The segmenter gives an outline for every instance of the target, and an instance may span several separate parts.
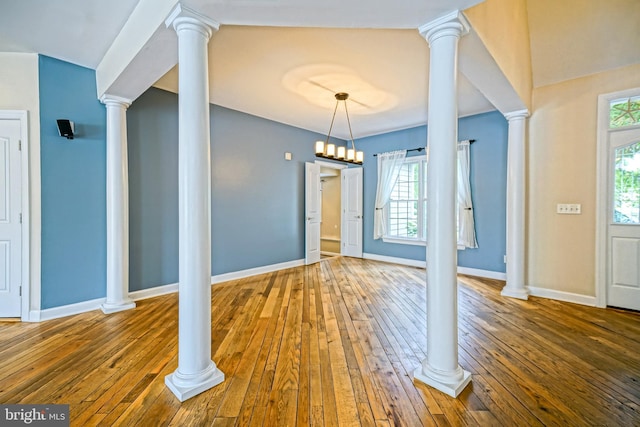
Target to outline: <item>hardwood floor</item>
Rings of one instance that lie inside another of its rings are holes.
[[[472,382],[456,400],[411,379],[412,373],[426,354],[425,270],[357,259],[334,257],[308,267],[300,267],[216,285],[212,288],[212,358],[227,377],[224,383],[181,404],[164,385],[164,377],[177,368],[177,298],[175,294],[139,301],[136,309],[107,316],[98,311],[37,324],[0,322],[0,403],[70,403],[71,426],[126,425],[302,426],[477,425],[481,426],[592,425],[628,426],[640,424],[640,314],[607,309],[598,309],[538,298],[522,301],[499,296],[503,282],[459,276],[459,358],[461,366],[473,373]]]

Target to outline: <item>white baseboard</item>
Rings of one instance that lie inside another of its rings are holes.
[[[106,301],[106,297],[42,310],[32,310],[29,314],[29,322],[39,322],[79,314],[95,310],[100,310],[102,305]],[[295,260],[287,262],[260,267],[234,272],[217,275],[211,277],[212,284],[238,279],[304,265],[304,260]],[[136,301],[177,292],[178,290],[178,283],[162,285],[142,290],[130,292],[129,296],[132,300]]]
[[[106,298],[97,298],[99,299],[90,300],[72,304],[37,311],[32,311],[30,314],[30,319],[35,319],[32,321],[44,321],[83,313],[95,310],[100,310],[101,306],[106,300]]]
[[[367,253],[363,253],[363,258],[372,260],[409,266],[413,267],[426,268],[426,262],[424,261],[415,260],[402,258],[392,257],[375,254]]]
[[[321,251],[321,255],[328,256],[338,256],[342,255],[340,253],[325,251]]]
[[[368,253],[364,253],[363,258],[372,260],[385,262],[422,268],[426,268],[426,262],[422,261],[402,258],[384,256],[382,255]],[[506,280],[506,273],[471,268],[463,267],[457,267],[457,271],[459,274],[463,274],[486,278],[501,280]]]
[[[566,292],[543,288],[529,286],[529,295],[544,298],[573,303],[595,307],[596,305],[596,296],[591,296]]]
[[[506,280],[506,273],[499,272],[479,269],[458,266],[457,269],[458,274],[462,274],[492,279],[501,280]]]
[[[146,299],[168,294],[178,292],[178,283],[162,285],[146,289],[135,291],[129,293],[129,298],[135,301]]]
[[[41,310],[32,310],[29,314],[29,322],[40,322],[87,312],[100,309],[106,298],[99,298],[92,300]],[[210,281],[214,284],[272,272],[304,265],[304,259],[292,261],[249,269],[212,276]],[[529,295],[590,306],[596,306],[596,297],[536,287],[529,287]],[[174,283],[132,292],[128,295],[132,300],[136,301],[177,292],[178,284]],[[415,267],[424,268],[427,264],[423,261],[364,253],[363,258],[373,260]],[[506,273],[462,267],[458,267],[458,273],[463,274],[500,280],[506,280]]]
[[[213,284],[240,279],[256,275],[263,274],[304,265],[304,259],[300,259],[282,263],[253,268],[249,269],[212,276],[211,279],[212,284]]]

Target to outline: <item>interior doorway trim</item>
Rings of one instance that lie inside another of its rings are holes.
[[[640,87],[621,91],[599,95],[598,99],[597,122],[597,163],[596,176],[597,180],[596,191],[596,213],[595,264],[595,306],[602,308],[607,307],[607,248],[609,192],[609,136],[610,132],[609,125],[609,105],[612,100],[640,95]]]
[[[30,203],[30,171],[29,136],[28,113],[24,110],[0,110],[0,119],[9,120],[20,120],[21,160],[21,207],[22,219],[21,242],[21,321],[30,321],[31,291],[30,232],[31,226]]]

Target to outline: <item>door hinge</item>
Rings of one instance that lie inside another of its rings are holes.
[[[21,140],[18,140],[18,148],[20,152],[22,149],[22,147]]]
[[[22,224],[22,213],[19,213],[19,223]]]
[[[22,296],[22,286],[19,286],[19,296]]]

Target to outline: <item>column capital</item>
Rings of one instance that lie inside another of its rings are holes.
[[[165,24],[167,28],[171,26],[177,31],[185,25],[203,32],[206,37],[209,38],[219,29],[220,24],[216,21],[205,16],[179,3],[176,6],[166,19]]]
[[[122,106],[126,109],[131,105],[132,101],[128,99],[113,95],[105,94],[100,97],[100,102],[106,105],[117,105]]]
[[[419,33],[431,44],[435,40],[443,36],[452,36],[459,37],[468,33],[470,28],[470,25],[465,17],[458,9],[448,14],[427,23],[418,28]]]
[[[521,109],[523,110],[519,110],[510,112],[504,114],[505,118],[509,121],[516,119],[525,119],[529,117],[529,113],[528,109]]]

